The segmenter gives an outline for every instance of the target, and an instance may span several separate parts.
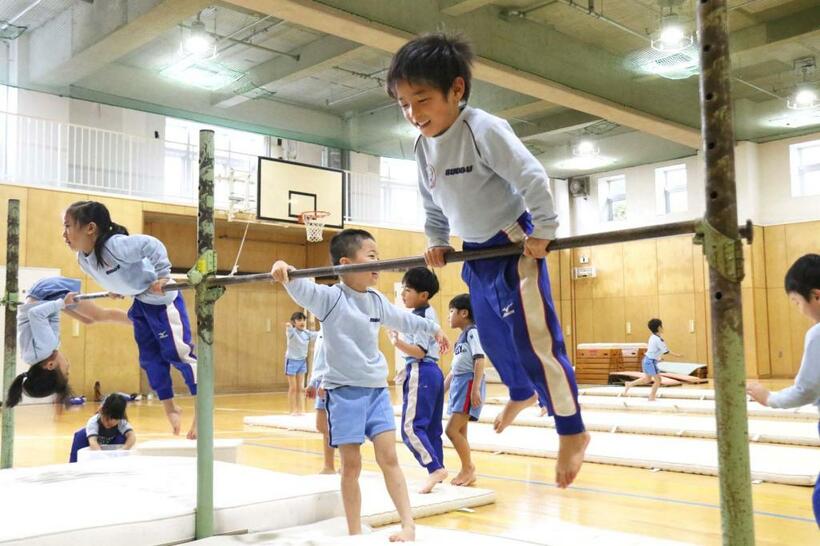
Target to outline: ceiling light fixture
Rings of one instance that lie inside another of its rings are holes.
[[[787,107],[792,110],[812,110],[820,105],[820,100],[817,93],[809,79],[809,75],[816,71],[816,63],[814,57],[805,57],[794,60],[794,70],[799,81],[794,91],[787,99]]]
[[[200,59],[214,58],[216,54],[216,43],[213,36],[207,32],[205,25],[201,20],[201,12],[187,30],[187,34],[183,31],[183,38],[181,44],[181,52],[186,55],[190,55]]]
[[[657,51],[668,53],[672,53],[681,51],[692,46],[694,42],[694,36],[687,28],[687,21],[683,18],[671,12],[672,9],[670,5],[668,14],[664,16],[662,11],[661,19],[658,31],[652,34],[651,39],[651,48]]]

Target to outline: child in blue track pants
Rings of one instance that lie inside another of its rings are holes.
[[[434,337],[427,335],[398,336],[395,332],[391,332],[390,339],[397,349],[405,354],[405,373],[402,385],[402,439],[415,458],[428,472],[428,479],[418,492],[430,493],[435,486],[447,478],[444,462],[442,437],[443,431],[444,377],[438,363],[440,355]],[[439,283],[434,273],[427,268],[418,267],[406,271],[402,281],[402,299],[406,307],[413,309],[413,313],[439,324],[429,300],[439,291]]]
[[[471,88],[471,65],[474,55],[469,45],[460,38],[437,33],[417,37],[400,48],[391,61],[386,80],[387,93],[397,101],[406,120],[421,133],[415,146],[419,185],[426,215],[425,230],[428,240],[426,263],[434,267],[444,267],[447,253],[453,251],[449,241],[451,231],[463,239],[465,250],[491,248],[514,243],[523,244],[523,255],[475,260],[464,264],[462,276],[469,288],[473,310],[483,347],[509,391],[510,399],[496,421],[495,428],[498,433],[512,423],[520,411],[538,401],[553,415],[560,441],[555,476],[557,485],[563,489],[572,483],[580,469],[590,436],[586,433],[577,399],[577,386],[551,295],[545,259],[549,242],[556,237],[557,220],[546,172],[504,120],[467,105]]]
[[[163,286],[170,281],[171,266],[165,246],[156,238],[145,235],[129,235],[126,228],[113,222],[105,205],[92,201],[81,201],[73,204],[65,211],[63,236],[70,248],[76,251],[80,267],[104,288],[113,294],[135,297],[127,316],[133,324],[134,336],[139,352],[139,363],[162,404],[174,434],[180,434],[182,410],[175,404],[170,368],[174,367],[180,372],[191,394],[196,396],[196,358],[194,354],[189,321],[183,298],[179,291],[163,291]],[[196,415],[186,437],[190,439],[196,438]]]

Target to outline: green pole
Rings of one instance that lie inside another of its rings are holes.
[[[196,306],[198,337],[197,354],[197,398],[196,402],[197,422],[197,501],[195,535],[198,540],[214,535],[213,474],[213,410],[214,388],[213,351],[213,318],[214,304],[223,289],[208,288],[204,282],[199,282],[216,271],[216,261],[214,250],[214,134],[213,130],[201,130],[199,146],[199,183],[198,246],[199,258],[195,267],[189,275],[196,278]]]
[[[5,297],[3,301],[5,308],[4,349],[4,362],[3,383],[6,394],[16,375],[16,338],[17,334],[16,307],[18,299],[19,238],[20,208],[20,200],[11,198],[8,202],[8,227],[7,236]],[[2,444],[0,448],[0,468],[9,468],[13,467],[14,445],[14,410],[4,405],[2,411]]]
[[[734,162],[734,138],[731,87],[731,70],[726,0],[696,0],[701,67],[700,90],[702,137],[706,169],[706,213],[696,240],[704,245],[704,253],[709,263],[709,280],[716,400],[716,415],[722,531],[723,544],[731,546],[754,546],[754,534],[750,465],[749,458],[741,293],[740,283],[743,277],[743,257],[737,222],[737,207]]]

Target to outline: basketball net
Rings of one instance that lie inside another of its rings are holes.
[[[326,218],[331,214],[325,211],[307,211],[300,214],[299,220],[305,225],[307,240],[309,242],[319,242],[323,240],[323,230],[326,222]]]

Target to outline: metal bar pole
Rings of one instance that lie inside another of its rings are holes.
[[[207,286],[202,282],[196,288],[196,306],[198,337],[197,388],[196,410],[197,416],[197,503],[195,527],[195,535],[197,539],[203,539],[213,535],[214,521],[213,486],[213,409],[214,387],[213,352],[213,318],[214,302],[207,297]],[[214,131],[201,129],[199,149],[199,183],[198,250],[200,257],[214,250],[214,194],[213,177],[214,155]]]
[[[16,199],[8,199],[8,223],[6,257],[5,304],[4,353],[3,384],[6,394],[16,375],[16,358],[17,338],[16,304],[18,297],[20,201]],[[0,468],[9,468],[13,467],[14,443],[14,410],[3,405],[2,412],[2,444],[0,448]]]
[[[557,239],[552,241],[549,246],[550,251],[608,244],[695,233],[699,221],[684,221],[676,223],[630,229]],[[290,273],[291,278],[332,276],[345,273],[390,270],[402,270],[425,265],[424,257],[420,256],[383,260],[368,263],[339,266],[328,266],[295,270]],[[451,252],[445,256],[447,264],[479,259],[520,254],[523,248],[519,245],[514,244],[487,249]],[[267,273],[234,276],[213,277],[206,281],[208,286],[222,286],[269,281],[271,276]],[[108,297],[108,291],[78,295],[75,300],[97,299]],[[166,286],[164,290],[177,290],[194,288],[194,283],[182,282]],[[746,225],[738,227],[739,231],[751,242],[752,232],[752,224],[749,220]]]
[[[731,70],[726,0],[697,0],[697,25],[700,38],[700,94],[702,135],[706,169],[706,210],[704,225],[713,243],[704,242],[704,251],[709,262],[709,278],[716,399],[716,417],[723,544],[734,546],[755,545],[748,438],[747,403],[746,399],[741,292],[740,282],[743,276],[742,250],[737,227],[737,207],[734,162],[734,139],[731,88]]]

